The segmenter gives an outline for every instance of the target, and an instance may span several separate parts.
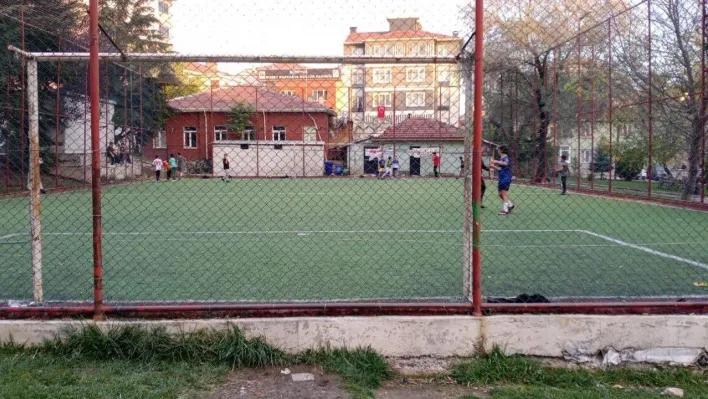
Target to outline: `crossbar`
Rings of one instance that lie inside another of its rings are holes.
[[[300,63],[349,64],[455,64],[459,61],[453,56],[437,57],[384,57],[362,56],[266,56],[244,55],[208,55],[165,53],[98,53],[99,60],[122,62],[219,62],[242,63]],[[29,52],[9,44],[8,50],[23,57],[40,61],[89,61],[90,53],[80,52]]]

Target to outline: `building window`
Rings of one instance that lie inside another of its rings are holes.
[[[354,47],[353,51],[353,55],[358,56],[364,55],[364,48],[362,47]]]
[[[583,137],[587,137],[591,136],[591,127],[589,123],[582,123],[580,126],[580,136]]]
[[[184,144],[184,148],[197,148],[197,127],[184,127],[183,130]]]
[[[583,163],[590,163],[591,161],[591,155],[592,151],[590,150],[581,150],[581,159]]]
[[[406,95],[406,107],[425,107],[425,92],[407,92]]]
[[[444,110],[449,110],[450,108],[451,93],[449,88],[441,88],[440,91],[440,108]]]
[[[354,72],[353,77],[353,84],[359,86],[360,86],[364,85],[364,81],[365,75],[363,70],[359,69],[358,69]]]
[[[156,134],[153,139],[153,148],[158,149],[163,149],[167,147],[166,144],[166,132],[161,130],[156,132]]]
[[[560,149],[560,154],[561,156],[565,156],[567,161],[570,162],[570,158],[571,148],[568,146],[561,146]]]
[[[413,56],[425,56],[429,55],[430,51],[429,50],[429,46],[424,44],[421,44],[417,45],[413,45],[412,47],[412,51],[411,51]]]
[[[450,69],[447,67],[439,67],[438,72],[438,82],[441,83],[449,83],[450,81]]]
[[[214,128],[214,132],[215,136],[214,140],[217,141],[223,141],[227,140],[227,134],[228,130],[226,126],[224,125],[215,125]]]
[[[363,94],[360,94],[356,93],[354,99],[354,112],[363,112],[364,110],[364,98]]]
[[[393,45],[384,45],[384,55],[387,56],[394,56],[395,48],[395,46]]]
[[[327,90],[314,90],[312,94],[312,99],[316,101],[326,101],[328,98],[328,94]]]
[[[425,82],[425,67],[410,67],[406,69],[406,82]]]
[[[283,126],[273,126],[272,130],[273,134],[273,140],[276,141],[285,141],[286,139],[286,128]]]
[[[161,24],[159,27],[159,32],[162,38],[166,39],[170,37],[170,31],[169,27],[166,26]]]
[[[166,3],[168,2],[162,1],[159,4],[159,8],[161,13],[164,14],[169,14],[170,12],[170,5]]]
[[[374,83],[391,83],[392,79],[392,74],[391,69],[375,69],[373,75],[373,79]]]
[[[381,46],[377,45],[371,47],[370,54],[374,56],[380,56],[381,54]]]
[[[286,90],[281,90],[280,94],[291,96],[296,96],[296,92],[294,90],[284,89]]]
[[[254,127],[252,126],[247,126],[244,130],[242,134],[242,140],[249,141],[255,141],[256,139],[256,132]]]
[[[303,136],[303,140],[306,142],[316,142],[317,140],[317,128],[313,126],[308,126],[304,128]]]
[[[390,107],[392,103],[392,94],[390,93],[374,93],[373,96],[373,107],[382,106]]]
[[[448,47],[443,45],[439,45],[438,48],[438,55],[441,56],[448,56],[449,54],[449,49]]]

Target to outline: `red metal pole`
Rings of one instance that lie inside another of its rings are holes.
[[[648,198],[652,198],[652,190],[653,164],[652,153],[653,125],[652,104],[653,106],[652,89],[652,47],[651,24],[651,0],[647,0],[648,14],[648,39],[649,43],[648,52],[649,61],[648,66],[648,138],[648,165],[647,169],[648,191]]]
[[[483,71],[484,31],[484,0],[476,0],[475,17],[475,40],[474,89],[474,108],[473,121],[474,125],[473,148],[473,252],[473,271],[472,275],[473,291],[473,315],[477,317],[482,316],[482,276],[481,263],[482,259],[481,246],[481,221],[480,206],[482,202],[481,193],[482,176],[481,174],[482,140],[483,82],[484,75]]]
[[[104,67],[106,75],[104,92],[105,96],[105,110],[104,114],[105,120],[105,137],[104,141],[105,145],[105,150],[106,152],[109,144],[109,117],[108,119],[109,111],[109,93],[108,88],[110,81],[108,66],[108,62],[104,60]],[[108,175],[109,177],[108,168],[108,158],[106,155],[106,177],[108,182]],[[98,94],[100,95],[100,90]],[[100,156],[100,152],[98,155]],[[100,96],[99,100],[100,102]],[[100,110],[99,113],[100,116]]]
[[[124,73],[123,72],[124,102],[124,118],[123,129],[124,141],[126,137],[127,127],[128,113],[127,109],[128,103],[128,91],[127,84],[128,82],[126,69],[123,69]],[[122,154],[123,160],[126,158],[126,154]],[[121,166],[122,169],[125,166]]]
[[[592,79],[591,86],[591,124],[590,126],[591,130],[590,169],[589,174],[593,177],[590,181],[590,188],[594,190],[594,139],[595,117],[595,73],[593,72],[591,79]],[[591,67],[593,71],[595,70],[595,47],[593,43],[591,46]]]
[[[91,124],[92,168],[92,196],[93,218],[93,254],[94,276],[94,320],[100,320],[104,319],[103,306],[103,284],[102,245],[102,225],[101,192],[100,137],[100,112],[99,57],[98,0],[90,0],[89,4],[90,24],[90,59],[89,63],[90,73]]]
[[[553,152],[552,157],[554,165],[558,153],[557,148],[557,131],[558,117],[557,112],[558,82],[558,74],[557,70],[558,58],[558,49],[557,46],[554,50],[553,92],[553,114],[552,118],[553,122]],[[555,170],[552,177],[554,186],[556,183],[556,175]]]
[[[139,150],[140,157],[140,161],[139,165],[142,165],[142,156],[143,154],[142,148],[144,137],[143,111],[143,101],[142,68],[142,64],[138,66],[139,76],[139,102],[140,136],[140,143],[141,147]],[[135,163],[135,159],[132,159],[132,165],[136,164]],[[142,166],[141,167],[141,175],[142,177]],[[167,134],[165,130],[165,138]]]
[[[706,172],[705,168],[706,152],[706,100],[706,64],[706,24],[707,20],[706,13],[706,0],[701,0],[702,14],[701,67],[701,131],[702,135],[701,146],[701,169],[700,200],[702,205],[705,200],[705,188]]]
[[[305,116],[305,110],[306,92],[306,88],[302,88],[302,107],[301,122],[302,126],[301,129],[303,134],[302,143],[302,176],[305,177],[305,145],[304,129],[306,117]]]
[[[90,73],[87,73],[85,81],[84,111],[84,124],[83,147],[83,162],[82,166],[83,174],[83,184],[86,184],[87,180],[86,166],[87,166],[86,160],[87,148],[86,142],[87,136],[87,123],[88,117],[87,115],[89,111],[88,108],[89,95]]]
[[[59,153],[58,144],[59,140],[60,120],[59,112],[60,112],[60,84],[61,64],[60,60],[57,64],[56,94],[55,115],[55,182],[55,187],[59,187]],[[58,48],[61,53],[61,39],[58,39]]]
[[[25,105],[26,71],[25,58],[21,57],[21,94],[20,127],[20,187],[22,192],[26,187],[24,172],[25,154]],[[20,10],[21,16],[21,39],[23,52],[26,50],[25,35],[24,5],[22,6]]]
[[[581,55],[580,32],[579,34],[576,40],[577,50],[577,78],[576,101],[576,106],[577,110],[576,115],[576,131],[578,148],[577,149],[577,172],[576,183],[577,189],[580,189],[581,173],[581,139],[580,141],[581,130],[580,115],[582,111],[581,102],[581,92],[582,88],[581,83]],[[578,30],[580,31],[580,21],[579,23]]]
[[[10,182],[10,178],[9,173],[10,169],[10,165],[9,161],[10,157],[10,147],[8,142],[5,149],[5,191],[9,193]],[[10,105],[10,78],[9,72],[5,79],[6,87],[6,95],[5,99],[6,103],[5,115],[5,119],[9,121]]]
[[[612,78],[612,32],[611,28],[612,18],[608,22],[608,35],[609,69],[608,77],[609,99],[609,163],[610,167],[608,179],[608,192],[612,194],[612,185],[614,168],[613,161],[612,140],[613,142],[613,98],[612,87],[613,83]]]
[[[396,153],[396,93],[396,87],[394,87],[393,90],[392,103],[393,101],[392,108],[392,119],[393,125],[392,123],[393,135],[393,155],[395,159]]]

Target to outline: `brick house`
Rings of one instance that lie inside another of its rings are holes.
[[[181,153],[189,160],[206,159],[214,162],[214,174],[219,175],[224,148],[237,148],[230,157],[232,168],[236,170],[241,159],[251,159],[246,150],[255,150],[255,166],[248,169],[248,176],[271,175],[262,170],[279,170],[286,175],[289,170],[280,164],[293,154],[285,153],[296,147],[311,152],[316,149],[323,154],[317,158],[308,157],[307,169],[314,173],[314,162],[324,161],[325,148],[330,136],[330,119],[336,115],[333,111],[316,102],[305,101],[301,98],[272,92],[262,87],[246,86],[233,86],[203,92],[170,100],[168,104],[176,113],[166,122],[165,129],[145,145],[144,154],[148,159],[158,155],[165,158],[169,154]],[[233,131],[228,126],[228,113],[238,103],[250,105],[255,111],[250,120],[250,125],[242,132]],[[285,152],[268,155],[268,162],[262,163],[271,150],[284,150]],[[268,163],[279,164],[268,169]]]

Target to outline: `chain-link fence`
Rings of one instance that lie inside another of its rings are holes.
[[[482,295],[486,309],[514,309],[514,303],[616,303],[620,301],[705,304],[708,274],[708,207],[705,203],[705,5],[703,1],[604,2],[592,6],[571,1],[543,3],[485,1],[484,53],[475,50],[475,6],[453,1],[432,5],[353,3],[341,9],[316,1],[301,7],[248,1],[238,10],[228,4],[139,0],[101,1],[98,85],[91,84],[88,2],[51,0],[40,6],[0,0],[0,26],[10,50],[0,52],[3,93],[0,133],[0,247],[4,266],[0,270],[0,314],[67,309],[76,313],[92,313],[92,301],[106,311],[250,309],[405,306],[470,310],[474,294]],[[481,95],[481,144],[474,145],[474,93]],[[474,189],[474,155],[481,155],[479,194]],[[292,32],[292,22],[312,24],[312,32]],[[484,80],[475,83],[474,71],[484,59]]]

